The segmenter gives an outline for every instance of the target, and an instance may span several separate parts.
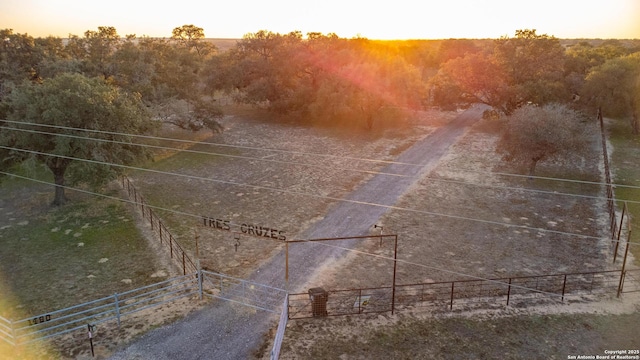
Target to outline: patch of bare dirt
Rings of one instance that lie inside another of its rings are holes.
[[[456,113],[423,112],[410,128],[387,131],[383,134],[361,133],[341,134],[333,130],[254,121],[241,116],[223,118],[225,132],[214,136],[192,149],[223,154],[228,156],[204,155],[200,158],[160,164],[165,171],[186,174],[189,178],[153,173],[137,172],[132,178],[149,203],[185,213],[202,215],[197,217],[159,211],[159,215],[187,251],[196,257],[196,236],[198,240],[198,257],[203,268],[245,278],[263,262],[282,249],[282,238],[292,239],[324,215],[331,205],[344,196],[412,144],[430,133],[434,127],[455,117]],[[206,145],[206,142],[231,146]]]
[[[620,262],[611,266],[611,244],[607,237],[606,206],[602,200],[589,197],[602,197],[602,189],[596,186],[501,176],[495,173],[516,173],[521,169],[504,163],[495,151],[496,136],[494,131],[486,131],[487,123],[482,121],[460,141],[453,148],[432,173],[421,179],[379,223],[385,234],[399,234],[398,258],[404,261],[398,264],[397,284],[404,284],[465,279],[466,275],[489,278],[620,269]],[[603,355],[603,349],[637,345],[634,335],[639,329],[632,319],[638,317],[640,298],[626,293],[622,299],[591,299],[576,302],[520,308],[499,306],[491,310],[468,309],[463,311],[404,309],[393,316],[389,314],[339,317],[290,321],[287,329],[281,359],[320,358],[365,359],[375,353],[383,357],[411,357],[414,353],[437,359],[461,356],[471,358],[492,358],[491,349],[500,349],[504,358],[522,358],[524,354],[553,358],[564,358],[568,355]],[[373,257],[353,253],[322,268],[311,284],[331,290],[391,285],[393,244],[371,240],[361,244],[359,250],[384,257]],[[537,169],[540,176],[599,181],[601,174],[598,144],[594,144],[592,152],[581,158],[546,164]],[[586,327],[587,331],[573,332],[576,325]],[[540,191],[530,193],[518,187]],[[565,196],[557,193],[577,194],[581,196]],[[570,234],[583,234],[590,237],[583,238]],[[523,329],[515,324],[527,322]],[[381,231],[372,228],[372,235]]]

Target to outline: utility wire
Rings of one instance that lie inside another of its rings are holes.
[[[220,153],[211,152],[188,149],[182,149],[171,147],[147,144],[134,143],[123,141],[109,139],[93,138],[68,134],[46,132],[42,131],[16,128],[9,128],[3,127],[3,129],[12,130],[37,134],[68,137],[78,139],[102,142],[136,146],[155,149],[175,151],[195,154],[216,156],[233,158],[247,160],[253,160],[290,165],[295,165],[325,169],[329,167],[300,162],[292,161],[275,160],[271,159]],[[345,171],[357,172],[376,175],[386,175],[398,177],[409,177],[408,175],[366,170],[362,170],[350,168],[334,167],[330,168]]]
[[[316,153],[269,148],[256,147],[197,141],[162,137],[97,130],[68,127],[64,126],[5,120],[0,120],[0,123],[4,122],[9,123],[44,127],[76,131],[80,131],[145,139],[169,141],[197,145],[206,145],[232,148],[285,153],[299,155],[317,156],[322,157],[352,160],[367,162],[399,165],[412,166],[423,166],[420,164],[392,161],[393,160],[382,160]],[[455,171],[468,172],[533,179],[587,184],[592,185],[607,186],[607,183],[569,179],[536,176],[508,173],[459,168],[451,168]],[[640,186],[617,184],[609,184],[615,187],[636,189],[640,189]],[[15,129],[13,128],[2,127],[6,129]],[[175,149],[177,152],[181,149]]]
[[[254,160],[259,161],[272,162],[281,164],[302,166],[323,169],[328,169],[329,167],[307,163],[291,161],[275,160],[271,159],[211,152],[146,144],[134,143],[123,141],[88,137],[69,134],[54,133],[35,130],[2,127],[5,129],[37,134],[68,137],[78,139],[137,146],[149,148],[182,152],[204,155],[208,155],[240,159],[252,161]],[[560,196],[566,196],[589,199],[600,200],[606,200],[625,201],[629,203],[640,203],[639,201],[593,196],[578,194],[562,193],[558,192],[524,188],[481,184],[467,182],[441,178],[427,175],[424,178],[440,182],[497,189],[512,190]],[[407,175],[376,171],[337,167],[334,166],[329,169],[347,171],[378,175],[385,175],[399,177],[412,177]],[[506,174],[491,172],[481,172],[489,174],[505,175]],[[570,180],[573,182],[581,182],[577,180]],[[529,178],[529,176],[522,175],[520,176]],[[512,174],[510,176],[519,176]]]
[[[572,233],[555,230],[506,223],[502,222],[472,218],[462,216],[405,208],[401,207],[347,199],[321,195],[312,194],[298,191],[285,190],[277,188],[265,186],[247,184],[238,182],[215,179],[151,169],[146,169],[133,166],[117,164],[101,161],[71,157],[62,155],[54,155],[37,151],[8,147],[4,146],[0,146],[1,149],[20,151],[32,154],[57,157],[65,159],[81,161],[97,164],[118,167],[132,170],[143,171],[159,174],[181,177],[183,178],[246,187],[283,193],[294,195],[312,197],[322,199],[368,206],[380,207],[392,210],[406,211],[420,214],[481,223],[515,228],[520,229],[544,232],[577,237],[587,239],[601,240],[604,237],[599,237],[581,234]]]
[[[295,241],[316,244],[362,255],[378,258],[383,260],[394,261],[408,265],[424,268],[464,277],[476,280],[480,280],[538,293],[561,297],[562,295],[557,294],[514,284],[511,284],[493,279],[472,275],[419,263],[401,259],[397,259],[387,256],[375,254],[355,249],[349,248],[320,241],[309,240],[297,240]],[[49,182],[31,178],[11,173],[0,171],[1,174],[52,186],[57,186],[69,190],[127,203],[134,205],[138,205],[141,203],[122,198],[71,187],[69,186],[60,186]],[[203,216],[155,206],[145,203],[146,207],[180,215],[202,219]],[[640,243],[629,242],[629,244],[640,245]]]
[[[419,164],[398,162],[390,160],[382,160],[363,158],[345,156],[328,154],[307,152],[269,148],[247,146],[226,144],[209,142],[203,142],[188,140],[153,136],[149,135],[132,134],[98,130],[69,127],[58,125],[54,125],[5,120],[0,120],[0,123],[4,122],[9,123],[44,127],[67,130],[88,132],[101,134],[114,135],[153,140],[158,140],[175,142],[196,145],[205,145],[225,147],[237,149],[241,149],[276,152],[298,155],[305,155],[332,158],[354,160],[366,162],[414,166],[420,166]]]

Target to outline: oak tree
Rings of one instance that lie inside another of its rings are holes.
[[[145,155],[144,148],[131,144],[130,136],[113,134],[138,134],[150,132],[154,127],[139,97],[119,90],[99,78],[88,78],[79,74],[63,74],[50,79],[45,79],[41,84],[25,83],[15,88],[10,97],[10,111],[7,122],[0,134],[0,144],[3,149],[10,151],[8,160],[16,162],[34,159],[42,163],[51,171],[56,185],[53,205],[63,205],[67,200],[64,187],[67,182],[73,183],[84,182],[97,186],[112,178],[122,169],[108,164],[130,165]],[[77,159],[96,162],[73,161]]]
[[[620,117],[627,117],[631,119],[631,127],[634,134],[640,134],[640,52],[625,56],[612,59],[595,68],[588,74],[583,91],[584,98],[594,107],[601,108],[605,116]]]
[[[517,162],[528,166],[530,175],[534,174],[537,165],[540,161],[559,159],[565,156],[579,154],[588,146],[590,137],[590,129],[582,114],[563,105],[557,104],[548,104],[543,106],[526,105],[519,108],[506,118],[506,122],[502,136],[498,143],[498,152],[504,154],[504,160]]]

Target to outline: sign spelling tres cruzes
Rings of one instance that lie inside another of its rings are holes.
[[[264,237],[282,241],[286,241],[285,231],[274,228],[259,225],[243,223],[239,225],[238,224],[234,224],[229,220],[222,219],[204,216],[202,216],[203,224],[204,226],[226,231],[231,231],[232,226],[237,226],[240,232],[247,235],[259,237]]]

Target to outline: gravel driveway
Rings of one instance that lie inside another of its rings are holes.
[[[224,301],[217,301],[179,321],[148,333],[113,355],[110,359],[250,359],[257,348],[263,341],[266,332],[277,323],[277,315]],[[422,176],[429,172],[473,123],[480,119],[485,106],[475,106],[461,114],[449,124],[438,129],[405,151],[397,158],[395,162],[415,165],[392,164],[384,168],[382,172],[407,175],[403,177],[377,175],[347,196],[345,201],[335,204],[324,218],[318,221],[303,234],[302,238],[308,239],[366,235],[382,215]],[[303,292],[307,281],[322,263],[334,260],[344,254],[342,250],[311,243],[303,246],[291,246],[289,254],[289,291],[294,292]],[[284,253],[279,253],[251,276],[249,280],[284,289]],[[348,242],[340,246],[351,246]]]

